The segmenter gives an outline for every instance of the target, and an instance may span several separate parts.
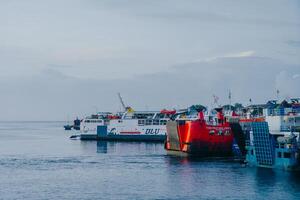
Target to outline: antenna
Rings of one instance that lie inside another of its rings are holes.
[[[219,97],[215,95],[213,95],[214,102],[213,103],[213,104],[218,106]]]
[[[276,91],[277,97],[277,101],[279,101],[279,96],[280,92],[278,88]]]
[[[118,93],[118,96],[122,106],[124,110],[125,111],[126,111],[126,107],[124,102],[122,98],[120,93]]]
[[[228,99],[229,97],[229,105],[231,105],[231,101],[232,95],[231,90],[229,90]]]

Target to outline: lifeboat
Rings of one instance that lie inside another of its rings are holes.
[[[172,115],[176,114],[176,110],[168,110],[164,109],[159,112],[162,114]]]

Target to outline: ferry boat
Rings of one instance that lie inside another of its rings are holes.
[[[170,117],[177,111],[169,111],[165,110],[159,111],[136,111],[130,110],[122,114],[124,115],[117,119],[111,119],[105,124],[101,125],[97,125],[97,140],[115,140],[138,141],[155,141],[164,142],[166,138],[166,124]]]
[[[119,92],[118,96],[124,111],[116,114],[108,113],[99,113],[95,116],[88,117],[83,121],[81,131],[82,129],[81,140],[115,140],[138,141],[158,141],[163,142],[166,138],[166,123],[169,118],[177,112],[174,110],[148,111],[134,111],[130,106],[126,106]]]
[[[248,133],[249,136],[246,142],[247,155],[246,156],[246,162],[251,166],[263,167],[268,168],[277,168],[287,170],[300,170],[300,150],[299,133],[299,129],[294,129],[288,134],[284,133],[280,134],[272,134],[269,129],[268,122],[253,122],[248,125],[249,132]]]
[[[134,111],[132,112],[125,112],[120,119],[114,119],[110,120],[108,124],[97,127],[97,135],[98,139],[103,140],[119,140],[142,141],[159,141],[163,142],[166,138],[166,124],[170,114],[162,112],[148,111]]]
[[[299,101],[293,101],[289,104],[286,100],[279,104],[275,101],[269,101],[266,105],[263,111],[264,113],[264,119],[257,121],[257,119],[241,120],[240,124],[242,125],[246,138],[246,148],[247,152],[246,157],[246,162],[251,166],[270,168],[278,168],[286,170],[300,170],[300,139],[299,135],[300,129],[300,106]]]
[[[214,115],[205,116],[203,107],[191,106],[189,110],[178,115],[175,120],[168,121],[167,126],[167,140],[165,144],[165,148],[169,154],[181,155],[186,156],[209,157],[228,157],[233,156],[232,146],[234,139],[232,131],[229,124],[223,114],[221,108],[214,109]]]

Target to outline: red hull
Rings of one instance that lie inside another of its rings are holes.
[[[168,150],[179,151],[185,153],[199,156],[204,157],[223,157],[232,156],[232,150],[233,136],[232,131],[228,123],[224,123],[217,125],[207,125],[205,121],[199,119],[194,121],[185,121],[171,122],[167,126],[167,140],[165,148]]]

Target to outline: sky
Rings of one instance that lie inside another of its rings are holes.
[[[212,105],[214,95],[219,96],[219,104],[227,104],[229,90],[232,94],[232,102],[240,102],[247,106],[250,97],[254,103],[263,103],[270,99],[276,98],[276,89],[280,90],[280,99],[300,96],[300,2],[296,0],[255,0],[251,1],[221,0],[61,0],[0,0],[0,102],[1,120],[63,120],[72,119],[77,116],[82,117],[97,111],[117,111],[122,109],[116,93],[120,92],[126,104],[137,110],[153,110],[180,108],[195,104]]]

